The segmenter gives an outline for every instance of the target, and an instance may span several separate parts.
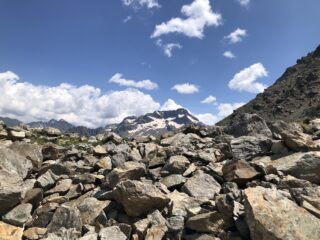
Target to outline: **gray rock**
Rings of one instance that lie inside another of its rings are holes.
[[[186,179],[181,175],[177,174],[173,174],[168,176],[160,180],[160,182],[166,186],[168,188],[172,188],[177,187],[181,185],[186,182]]]
[[[151,184],[141,182],[132,180],[126,180],[118,184],[113,192],[115,199],[120,203],[121,203],[128,216],[134,217],[143,215],[147,213],[152,210],[165,208],[164,207],[169,203],[170,199],[157,188]]]
[[[46,190],[52,187],[59,178],[60,177],[56,175],[50,170],[48,170],[38,178],[36,182],[36,186],[38,186]]]
[[[320,239],[320,220],[282,195],[275,189],[268,189],[261,187],[257,187],[255,188],[249,188],[245,190],[246,199],[245,204],[246,220],[250,230],[251,238],[254,239],[268,240],[285,239],[296,239],[315,240]]]
[[[272,133],[265,121],[261,117],[256,114],[250,114],[247,113],[239,115],[237,118],[232,119],[230,124],[225,130],[226,133],[235,136],[233,137],[247,136],[251,136],[262,135],[268,137],[272,137]]]
[[[221,188],[220,184],[211,176],[201,171],[197,171],[191,178],[189,178],[182,188],[182,191],[188,194],[193,197],[205,202],[214,198],[214,196],[220,192]]]
[[[87,198],[86,198],[76,207],[79,209],[83,225],[84,224],[95,225],[96,222],[98,222],[98,219],[99,215],[104,214],[103,211],[110,203],[110,201],[100,201],[95,198],[91,197]]]
[[[166,171],[172,174],[183,174],[186,170],[190,164],[189,160],[185,157],[180,155],[176,156],[171,156],[169,159],[168,163],[164,166],[162,170],[165,171]]]
[[[43,161],[44,160],[55,160],[60,158],[64,156],[64,155],[67,151],[67,149],[65,148],[52,143],[46,143],[42,148]]]
[[[142,163],[130,161],[129,162],[125,162],[122,166],[115,168],[109,173],[107,174],[106,179],[106,184],[109,188],[113,188],[120,182],[124,180],[138,180],[146,174],[146,168],[144,164]]]
[[[21,178],[21,177],[14,173],[9,172],[5,170],[0,170],[0,215],[2,215],[6,213],[19,203],[22,197],[22,194],[24,190],[23,186],[23,182]]]
[[[82,221],[81,214],[78,208],[74,207],[60,206],[55,212],[49,225],[48,226],[48,231],[49,233],[53,233],[58,232],[61,228],[70,229],[74,229],[78,232],[81,232],[82,226]]]
[[[8,148],[2,147],[0,147],[0,169],[3,169],[8,171],[9,172],[14,173],[21,177],[22,179],[26,178],[28,174],[29,174],[33,167],[32,162],[28,159],[20,155],[12,150]]]
[[[269,138],[262,136],[242,136],[231,140],[230,144],[234,160],[251,160],[255,157],[259,156],[266,155],[270,152],[272,146],[272,142]]]
[[[35,170],[38,170],[41,166],[43,159],[41,151],[41,147],[38,145],[26,143],[16,142],[14,142],[9,148],[15,152],[16,153],[24,157],[25,158],[29,159],[32,163]]]
[[[114,226],[110,227],[104,228],[100,230],[99,235],[100,240],[126,240],[127,238],[127,236],[122,232],[118,226]]]
[[[24,204],[21,204],[17,206],[9,212],[2,217],[2,221],[3,221],[9,224],[22,227],[27,221],[31,219],[31,215],[32,205],[28,203]]]

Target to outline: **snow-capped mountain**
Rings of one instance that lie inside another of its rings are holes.
[[[173,131],[179,128],[193,124],[201,124],[199,120],[188,112],[187,110],[181,108],[176,110],[166,111],[157,111],[138,117],[133,116],[125,118],[113,131],[123,136],[151,135],[159,135],[169,131]]]

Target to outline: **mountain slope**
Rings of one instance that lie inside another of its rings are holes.
[[[62,132],[65,132],[69,130],[70,129],[74,128],[75,126],[62,119],[58,120],[55,120],[53,119],[47,122],[41,121],[28,123],[27,125],[33,128],[46,128],[50,127],[58,129]]]
[[[271,86],[262,93],[257,95],[255,99],[238,109],[232,114],[218,123],[216,125],[228,125],[233,118],[236,118],[244,113],[255,113],[259,115],[267,121],[279,120],[292,121],[298,121],[307,118],[320,117],[320,44],[315,51],[302,58],[297,61],[297,64],[287,69],[283,75]]]
[[[18,126],[18,125],[22,124],[22,122],[16,119],[14,119],[6,117],[0,117],[0,121],[3,121],[5,124],[6,125],[10,127],[14,126]]]
[[[149,135],[159,135],[169,131],[173,131],[181,127],[186,126],[193,124],[201,124],[197,118],[193,116],[186,110],[181,108],[176,110],[168,111],[157,111],[138,117],[133,117],[135,116],[125,118],[113,131],[123,136]]]

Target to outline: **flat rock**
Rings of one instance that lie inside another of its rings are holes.
[[[169,202],[171,200],[156,187],[150,184],[138,181],[132,180],[126,180],[118,184],[113,192],[115,198],[118,202],[122,204],[128,216],[137,217],[146,214],[152,210],[164,208]]]
[[[182,190],[184,192],[191,196],[196,198],[202,201],[207,201],[213,199],[215,195],[219,193],[221,189],[221,187],[219,183],[211,176],[201,171],[197,171],[192,177],[188,179],[186,183],[183,185]]]
[[[186,182],[185,176],[184,178],[182,175],[177,174],[173,174],[168,176],[160,180],[160,182],[166,186],[168,188],[177,187],[181,185]]]
[[[127,236],[122,232],[118,226],[111,226],[113,227],[109,227],[101,229],[99,233],[100,240],[126,240],[127,238]]]
[[[85,199],[76,207],[79,209],[83,225],[84,224],[95,225],[95,221],[98,217],[103,211],[110,203],[110,201],[100,201],[95,198],[91,197]]]
[[[113,188],[120,182],[124,180],[138,180],[146,174],[146,168],[144,164],[139,162],[127,161],[129,162],[125,162],[122,166],[115,168],[109,173],[107,174],[106,179],[106,184],[109,188]]]
[[[245,204],[246,220],[250,230],[251,238],[253,239],[270,240],[287,239],[316,240],[320,239],[320,219],[317,218],[304,209],[300,207],[290,200],[285,197],[276,190],[274,189],[268,189],[261,187],[254,188],[245,189],[245,193],[246,199]]]
[[[262,136],[242,136],[231,140],[230,144],[232,153],[234,160],[251,160],[255,157],[265,155],[271,150],[272,144],[272,140],[266,137]]]
[[[189,218],[186,223],[186,227],[192,230],[202,233],[209,233],[218,234],[222,232],[233,225],[232,220],[233,219],[227,217],[221,213],[217,212],[208,212],[210,213],[205,213],[194,216]]]
[[[232,182],[236,182],[236,183],[241,185],[257,177],[260,174],[252,167],[251,167],[249,163],[243,160],[238,160],[240,161],[232,161],[225,164],[222,169],[223,175],[223,176],[227,181]]]
[[[29,203],[25,203],[27,204],[21,204],[17,206],[9,212],[2,217],[2,221],[3,221],[9,224],[21,227],[29,220],[31,219],[31,217],[32,205]]]

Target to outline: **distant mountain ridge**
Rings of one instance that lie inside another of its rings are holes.
[[[258,94],[255,99],[234,111],[234,113],[222,120],[216,125],[229,125],[232,120],[237,118],[246,113],[257,114],[268,122],[276,120],[283,120],[288,122],[299,121],[310,118],[320,117],[320,44],[316,49],[316,50],[298,60],[296,65],[289,67],[281,77],[271,86],[262,93]]]
[[[186,110],[182,108],[181,109],[166,111],[157,111],[150,113],[137,117],[133,116],[127,117],[119,124],[111,124],[106,126],[93,129],[82,126],[77,126],[73,125],[62,119],[58,120],[53,120],[45,121],[32,122],[25,124],[32,128],[48,128],[50,127],[58,129],[64,133],[77,133],[81,135],[93,136],[101,133],[111,131],[123,136],[152,135],[160,135],[167,132],[176,130],[181,127],[187,126],[192,124],[203,125],[200,121]],[[3,119],[5,123],[9,126],[13,126],[22,124],[20,120],[5,118],[0,118],[0,120]]]

